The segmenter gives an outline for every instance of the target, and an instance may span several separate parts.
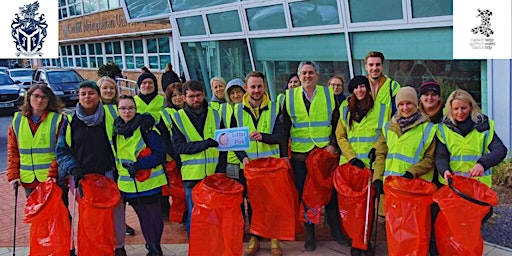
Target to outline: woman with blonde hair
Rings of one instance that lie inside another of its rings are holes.
[[[119,92],[117,84],[115,80],[107,76],[103,76],[97,81],[97,85],[100,89],[101,99],[103,104],[113,104],[117,105],[117,104],[119,100]]]
[[[210,81],[211,90],[213,94],[209,104],[210,106],[211,107],[217,110],[220,110],[220,106],[221,104],[226,102],[225,95],[225,90],[227,85],[225,81],[222,77],[212,77]]]

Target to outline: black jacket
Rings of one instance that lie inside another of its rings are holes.
[[[171,84],[175,82],[180,82],[180,78],[179,77],[174,71],[171,70],[162,74],[161,83],[163,91],[165,92],[167,87]]]

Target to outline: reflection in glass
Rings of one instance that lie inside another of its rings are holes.
[[[205,28],[203,22],[202,16],[190,16],[192,17],[177,18],[177,21],[179,29],[181,36],[182,36],[205,35],[206,33]]]
[[[162,15],[166,14],[170,14],[170,10],[168,0],[154,0],[150,1],[144,0],[124,0],[126,4],[128,13],[130,19],[145,18],[149,18],[147,17]]]
[[[436,16],[453,15],[453,1],[439,0],[412,0],[412,14],[413,18],[430,17]]]
[[[294,2],[289,4],[290,8],[291,15],[293,27],[298,27],[315,26],[324,25],[339,24],[338,8],[336,0],[308,0],[310,1]]]
[[[257,30],[278,29],[282,28],[286,28],[286,23],[284,13],[283,5],[274,5],[272,6],[268,6],[246,9],[247,16],[249,24],[249,29],[252,31]]]
[[[402,0],[381,0],[377,1],[373,0],[349,0],[349,5],[351,17],[351,22],[364,22],[373,21],[390,20],[403,19]]]
[[[207,18],[211,34],[225,33],[234,32],[240,32],[242,31],[240,23],[240,19],[238,13],[235,9],[234,11],[228,11],[228,12],[208,14]]]
[[[236,0],[170,0],[173,12],[188,10],[199,8],[202,8],[212,6],[229,3],[236,2],[238,1]]]

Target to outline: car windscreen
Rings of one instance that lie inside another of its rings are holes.
[[[63,71],[61,72],[48,72],[47,74],[48,80],[50,84],[57,83],[74,83],[81,82],[83,79],[77,75],[78,74],[72,71]]]
[[[3,85],[11,85],[15,83],[13,81],[8,75],[4,74],[0,74],[0,86]]]
[[[33,70],[10,70],[9,73],[11,77],[15,77],[28,76],[32,76],[33,74]]]

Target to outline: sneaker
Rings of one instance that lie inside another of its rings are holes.
[[[271,239],[271,256],[282,256],[282,252],[279,244],[279,240],[277,239]]]
[[[246,250],[245,251],[244,256],[254,256],[260,249],[260,244],[257,238],[258,237],[252,236],[248,244],[248,246]]]
[[[114,256],[127,256],[127,255],[126,251],[124,247],[120,247],[122,248],[116,248],[114,251]]]
[[[131,236],[135,234],[135,230],[131,227],[126,224],[126,235],[127,235]]]

